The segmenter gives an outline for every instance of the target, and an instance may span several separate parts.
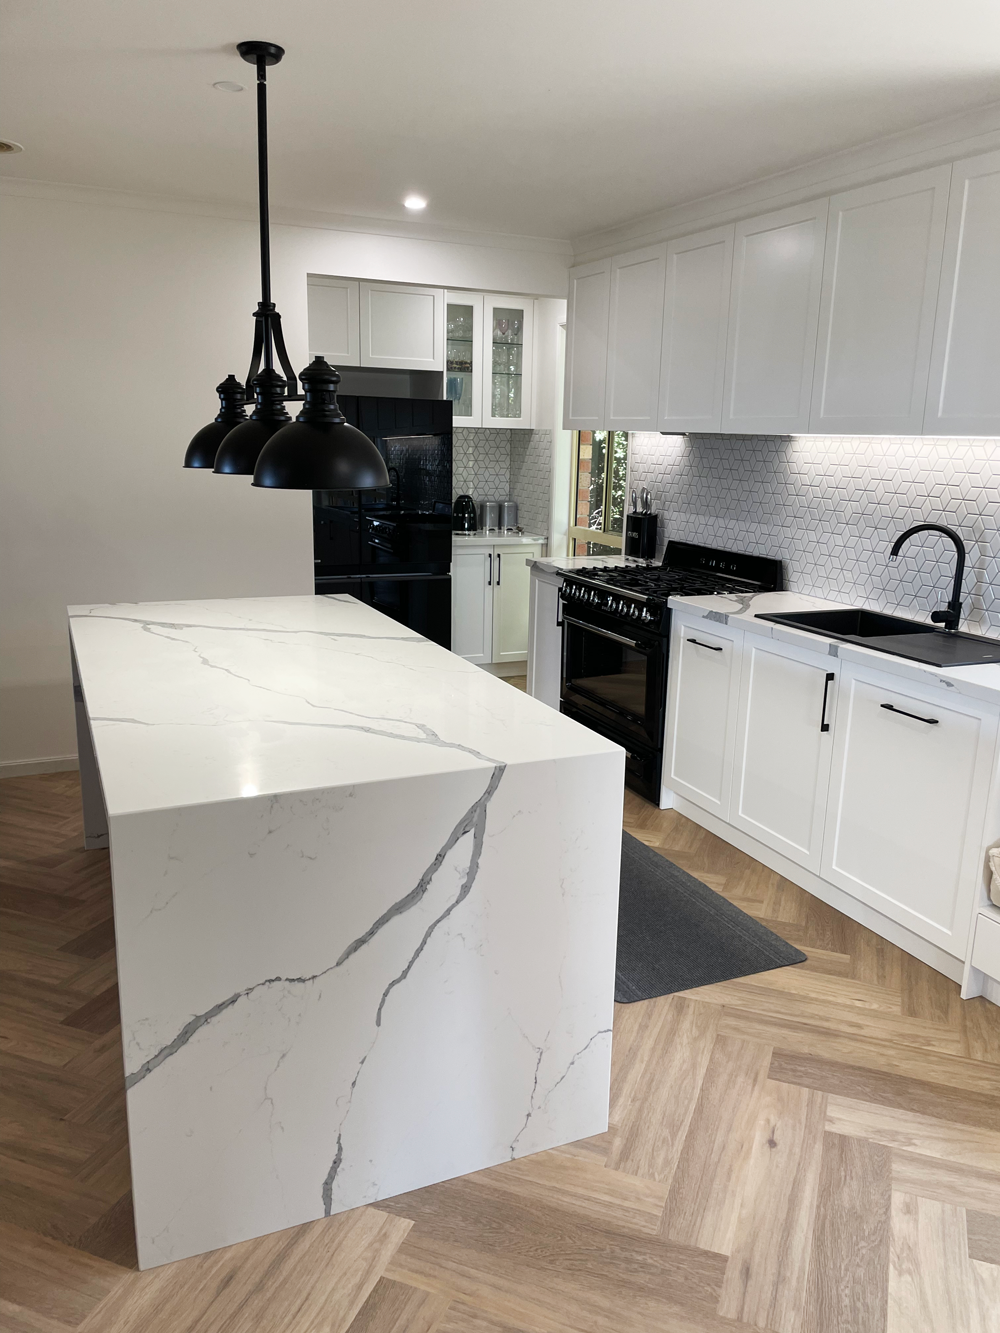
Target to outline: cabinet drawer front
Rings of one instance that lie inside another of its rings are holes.
[[[818,872],[820,862],[831,757],[830,726],[835,704],[835,661],[828,657],[764,640],[747,644],[738,734],[732,822],[797,863]]]
[[[669,663],[670,682],[669,729],[664,780],[665,787],[680,792],[700,806],[727,818],[731,772],[732,728],[739,677],[738,642],[732,637],[710,630],[704,621],[689,623],[675,620]]]
[[[1000,980],[1000,922],[981,913],[977,919],[971,959],[972,965],[994,980]]]
[[[982,833],[995,719],[938,699],[928,700],[928,692],[901,692],[889,679],[882,686],[874,673],[847,678],[841,701],[835,785],[827,834],[825,877],[956,955],[963,957],[974,896],[976,841]]]

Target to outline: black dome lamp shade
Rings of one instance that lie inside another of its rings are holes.
[[[184,464],[185,468],[197,468],[210,469],[214,467],[218,450],[223,439],[239,424],[247,420],[244,405],[244,385],[231,373],[217,388],[221,406],[219,413],[212,422],[198,431],[192,439],[185,454]]]
[[[317,357],[300,375],[306,402],[295,422],[284,426],[270,437],[259,456],[254,474],[253,486],[290,489],[355,490],[389,487],[390,480],[384,459],[372,441],[359,430],[348,424],[337,402],[336,392],[340,379],[338,372],[321,357]]]
[[[252,475],[261,451],[274,433],[292,421],[284,403],[286,380],[272,368],[264,368],[252,380],[256,403],[255,408],[249,419],[232,428],[221,443],[215,460],[214,471],[219,474]]]
[[[350,490],[370,489],[390,485],[385,463],[374,444],[362,432],[348,425],[336,402],[336,388],[340,378],[335,369],[318,357],[302,374],[304,394],[298,393],[298,383],[284,344],[280,316],[271,298],[269,232],[266,69],[280,62],[285,49],[270,42],[248,41],[236,44],[242,59],[256,66],[261,287],[261,299],[254,314],[255,328],[250,368],[244,386],[232,375],[218,387],[222,407],[215,420],[196,434],[185,453],[184,467],[213,469],[220,474],[253,475],[253,485],[275,488]],[[304,399],[306,404],[293,424],[283,404]],[[244,404],[257,399],[251,418],[246,418]],[[275,370],[275,356],[282,370]]]

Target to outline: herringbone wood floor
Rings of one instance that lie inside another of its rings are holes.
[[[962,1004],[957,987],[676,814],[628,796],[626,826],[810,954],[806,964],[618,1010],[610,1131],[597,1138],[147,1273],[134,1268],[107,853],[82,851],[76,774],[59,774],[0,783],[5,820],[2,1065],[4,1074],[3,1229],[6,1255],[1,1327],[25,1333],[437,1333],[882,1333],[986,1333],[1000,1328],[1000,1012],[980,1000]]]

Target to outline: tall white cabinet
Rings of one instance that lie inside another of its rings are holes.
[[[666,243],[613,258],[611,272],[606,384],[606,419],[609,428],[617,430],[652,430],[656,428],[658,374],[661,344],[664,281],[667,248]]]
[[[1000,435],[1000,205],[1000,152],[993,152],[954,164],[924,429],[928,434]]]
[[[704,230],[577,267],[571,271],[563,425],[571,429],[622,429],[673,432],[1000,435],[1000,152],[990,152]]]
[[[730,290],[735,229],[732,224],[667,243],[657,429],[664,431],[718,432],[721,427]]]
[[[728,327],[725,385],[721,430],[727,433],[794,433],[808,431],[829,201],[823,199],[743,222],[736,226]]]
[[[922,431],[946,217],[951,167],[940,167],[838,194],[830,200],[818,345],[810,419],[812,432],[910,434]]]
[[[566,364],[564,394],[564,426],[569,429],[582,430],[605,429],[605,413],[608,352],[608,335],[612,260],[606,259],[570,270],[567,319]]]

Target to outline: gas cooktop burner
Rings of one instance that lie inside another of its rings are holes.
[[[566,608],[576,615],[585,612],[623,621],[648,631],[666,633],[668,623],[666,600],[672,596],[701,596],[731,593],[755,593],[780,589],[782,582],[781,562],[773,559],[716,550],[687,543],[669,542],[661,565],[585,566],[566,572],[560,594]]]

